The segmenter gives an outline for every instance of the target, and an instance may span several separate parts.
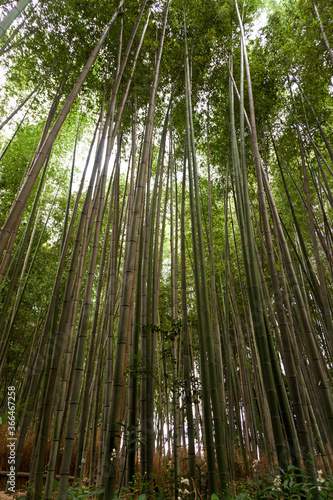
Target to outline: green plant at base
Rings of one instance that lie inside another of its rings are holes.
[[[333,497],[333,482],[331,478],[322,478],[322,471],[318,471],[318,485],[308,482],[304,482],[300,480],[303,476],[302,471],[298,468],[293,466],[289,466],[286,474],[272,473],[266,478],[259,478],[255,481],[246,481],[242,485],[242,491],[231,499],[234,500],[264,500],[268,499],[275,500],[300,500],[305,498],[309,500],[313,499],[328,500]]]
[[[78,487],[73,487],[69,488],[68,493],[69,498],[74,499],[83,499],[95,497],[99,496],[104,491],[102,490],[96,490],[92,491],[92,487],[86,487],[80,486]]]

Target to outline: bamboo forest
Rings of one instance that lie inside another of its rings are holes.
[[[333,0],[0,0],[0,499],[202,500],[333,499]]]

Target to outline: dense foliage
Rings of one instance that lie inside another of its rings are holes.
[[[16,1],[0,3],[0,253],[0,351],[2,444],[13,430],[7,387],[16,388],[15,472],[29,472],[28,498],[82,498],[89,496],[131,498],[232,498],[328,498],[332,493],[333,447],[333,284],[333,119],[333,6],[329,0],[249,0],[243,4],[236,0],[138,1],[20,0],[21,14],[12,19]],[[0,449],[2,471],[9,468],[7,444]]]

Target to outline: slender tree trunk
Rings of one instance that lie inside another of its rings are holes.
[[[328,50],[332,64],[333,64],[333,51],[331,48],[327,37],[318,11],[318,9],[314,1],[312,1],[316,15],[317,18],[319,23],[320,29],[321,32],[326,46]]]
[[[181,280],[182,302],[182,324],[183,346],[183,366],[185,385],[185,399],[187,422],[189,469],[190,486],[189,491],[193,492],[194,484],[196,480],[196,460],[195,451],[194,428],[194,423],[192,407],[191,380],[191,366],[189,344],[188,325],[187,306],[186,283],[186,271],[185,248],[185,198],[186,164],[186,158],[184,158],[184,166],[181,203]],[[193,493],[192,495],[188,498],[193,498]]]
[[[32,0],[18,0],[17,5],[10,10],[9,12],[1,22],[0,25],[0,39],[3,37],[8,29],[14,21],[16,19]]]
[[[131,246],[127,245],[125,250],[126,254],[126,268],[123,272],[121,299],[119,315],[115,359],[112,389],[112,405],[110,409],[109,431],[107,439],[107,456],[111,458],[111,453],[114,449],[118,454],[118,446],[119,440],[118,435],[119,429],[120,407],[120,400],[122,392],[124,379],[123,374],[126,369],[124,365],[125,361],[127,338],[130,321],[130,305],[133,286],[134,271],[139,231],[139,223],[143,208],[146,174],[148,162],[148,157],[151,144],[153,123],[160,63],[162,52],[169,5],[169,0],[167,0],[165,9],[162,32],[154,72],[153,85],[152,85],[143,150],[140,168],[138,175],[137,187],[133,215],[131,231]],[[115,489],[115,460],[112,460],[110,466],[106,483],[105,494],[105,499],[112,497]]]
[[[111,26],[117,17],[120,9],[122,7],[124,0],[121,0],[119,5],[103,34],[90,56],[76,83],[73,88],[56,120],[50,132],[40,150],[32,166],[17,198],[14,203],[0,234],[0,255],[2,256],[11,235],[18,222],[20,221],[24,211],[26,203],[40,171],[66,118],[84,82],[86,77],[95,61],[100,50],[110,30]]]

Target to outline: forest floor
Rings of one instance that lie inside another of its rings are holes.
[[[21,491],[15,492],[13,495],[4,493],[6,492],[0,491],[0,500],[5,500],[16,499],[26,494],[26,491]]]

